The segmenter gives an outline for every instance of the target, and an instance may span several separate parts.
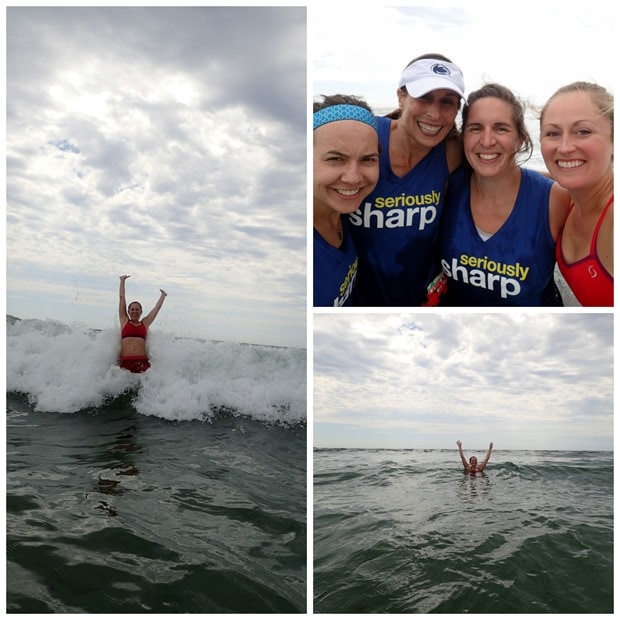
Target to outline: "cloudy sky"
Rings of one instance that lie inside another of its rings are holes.
[[[158,299],[160,287],[170,294],[155,326],[178,335],[288,346],[306,346],[306,117],[307,103],[306,8],[108,8],[8,8],[7,16],[7,312],[23,318],[48,318],[106,329],[117,324],[118,275],[128,273],[128,298],[141,300],[146,313]]]
[[[539,1],[527,0],[514,4],[479,2],[455,2],[436,0],[431,4],[422,1],[418,6],[397,6],[365,5],[363,10],[354,11],[347,6],[323,3],[313,9],[313,95],[341,93],[362,96],[381,115],[397,107],[396,90],[402,69],[417,56],[431,52],[441,53],[457,63],[464,73],[466,94],[491,81],[502,83],[532,105],[535,111],[558,87],[577,80],[596,81],[613,92],[616,72],[610,59],[615,57],[614,7],[609,1],[574,4],[552,0]],[[538,136],[538,123],[531,122],[530,130],[536,143]],[[531,166],[545,166],[536,152]]]
[[[610,62],[615,44],[614,9],[611,3],[593,1],[585,11],[584,4],[573,4],[552,0],[544,2],[524,1],[507,9],[502,3],[470,2],[442,2],[438,0],[431,6],[392,6],[370,5],[359,11],[351,11],[350,7],[323,3],[313,9],[313,70],[314,95],[342,92],[363,96],[374,106],[396,108],[396,90],[401,71],[416,56],[430,52],[442,53],[459,65],[464,74],[467,93],[489,81],[500,82],[535,103],[542,104],[558,87],[576,80],[594,80],[613,90],[615,73]]]
[[[474,450],[487,447],[492,440],[498,449],[613,450],[613,315],[576,313],[469,313],[427,314],[316,314],[314,320],[314,447],[455,448],[456,439],[462,439],[464,447]]]

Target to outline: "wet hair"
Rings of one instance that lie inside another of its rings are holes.
[[[560,95],[576,92],[587,94],[590,98],[592,102],[598,109],[602,115],[608,119],[611,125],[611,137],[613,142],[614,128],[614,96],[603,87],[595,83],[581,81],[577,81],[559,88],[549,99],[545,104],[540,112],[539,119],[541,124],[545,113],[550,102]]]
[[[129,312],[129,310],[133,304],[137,304],[138,305],[140,309],[140,313],[142,313],[143,312],[141,304],[137,301],[132,301],[128,306],[127,308]]]
[[[410,61],[406,66],[405,69],[414,63],[420,60],[430,59],[447,62],[454,64],[448,57],[438,53],[428,53],[419,56]],[[400,118],[403,111],[399,108],[385,115],[385,117],[396,120]],[[451,139],[457,137],[459,133],[455,122],[446,139]],[[408,94],[406,89],[406,85],[400,87],[400,90]]]
[[[477,101],[484,98],[493,97],[505,102],[511,106],[512,110],[512,119],[516,129],[518,137],[522,143],[516,154],[526,156],[518,163],[524,163],[531,158],[533,151],[533,142],[527,128],[525,121],[525,105],[507,88],[501,85],[494,83],[488,83],[479,89],[470,93],[462,112],[462,130],[464,131],[467,123],[471,106]]]

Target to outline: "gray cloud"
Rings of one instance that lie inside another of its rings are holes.
[[[561,433],[587,443],[589,438],[603,436],[611,446],[613,411],[613,314],[516,314],[494,313],[490,314],[418,314],[315,316],[314,345],[314,417],[319,424],[344,424],[365,428],[381,447],[378,430],[403,428],[412,433],[432,433],[443,436],[465,431],[482,436],[492,433],[498,442],[507,447],[518,436],[522,442],[528,436],[533,446],[545,441],[552,446]],[[323,434],[319,438],[323,443],[329,439]]]
[[[305,341],[306,171],[306,13],[304,7],[74,8],[27,8],[7,10],[7,206],[8,300],[10,309],[11,291],[29,287],[22,275],[44,265],[50,286],[67,274],[87,289],[107,276],[112,305],[119,272],[134,272],[141,283],[172,287],[169,302],[202,308],[205,299],[232,306],[240,302],[274,317],[271,333],[242,336],[275,343]],[[278,322],[279,308],[287,308],[287,316]],[[51,286],[47,294],[63,294]],[[196,320],[204,320],[204,313],[196,311]],[[94,319],[100,309],[90,308]]]

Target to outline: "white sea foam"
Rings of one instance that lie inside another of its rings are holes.
[[[69,326],[54,321],[20,320],[7,321],[7,391],[25,393],[37,411],[71,413],[104,406],[112,399],[129,391],[134,394],[133,405],[139,413],[176,421],[208,419],[222,410],[267,422],[282,423],[296,423],[306,420],[306,350],[281,348],[233,343],[179,339],[154,327],[146,343],[152,369],[143,374],[133,374],[118,367],[117,362],[120,349],[119,329],[115,328],[97,332],[82,325]]]

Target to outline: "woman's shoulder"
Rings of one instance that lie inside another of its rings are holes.
[[[472,172],[471,167],[464,165],[459,165],[455,170],[450,173],[448,180],[448,186],[457,190],[461,191],[464,185],[468,186],[471,180]]]
[[[553,179],[546,175],[542,172],[531,168],[521,167],[521,171],[522,179],[526,182],[533,185],[537,185],[543,188],[547,189],[552,187],[554,183]]]

